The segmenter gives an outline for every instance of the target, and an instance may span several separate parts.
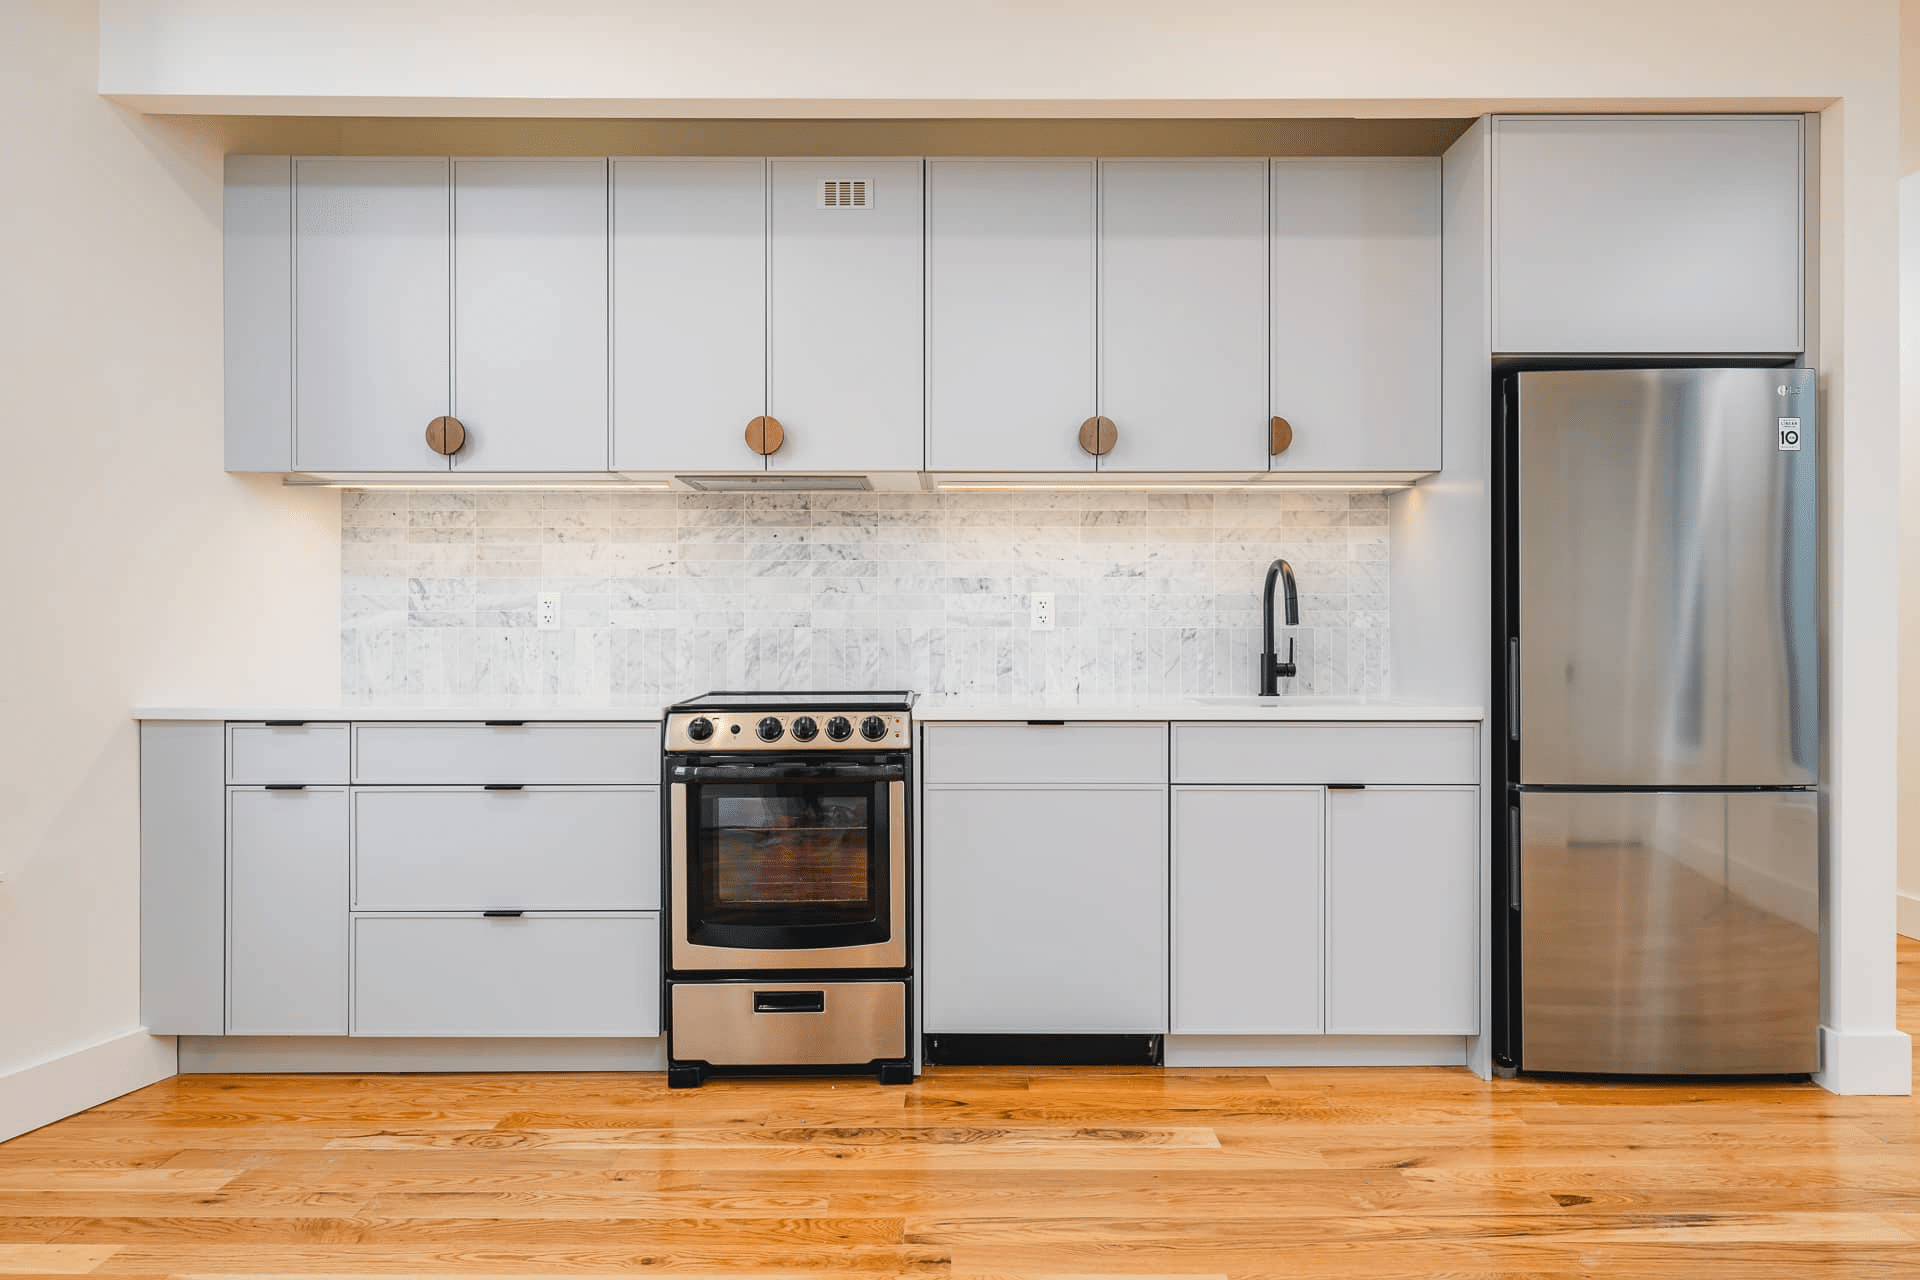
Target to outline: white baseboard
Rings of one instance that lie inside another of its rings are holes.
[[[1163,1064],[1168,1067],[1467,1066],[1467,1038],[1456,1035],[1418,1036],[1342,1036],[1338,1035],[1244,1036],[1167,1035],[1163,1045]]]
[[[1920,895],[1901,892],[1897,894],[1897,910],[1896,925],[1898,933],[1909,938],[1920,939]]]
[[[180,1037],[179,1069],[182,1074],[273,1072],[374,1072],[664,1071],[667,1065],[665,1037],[637,1039],[509,1038],[300,1037],[228,1036],[220,1037]]]
[[[1837,1095],[1909,1095],[1912,1091],[1913,1058],[1911,1038],[1905,1033],[1893,1030],[1865,1032],[1840,1032],[1824,1025],[1819,1028],[1821,1069],[1814,1080]]]
[[[0,1074],[0,1142],[10,1139],[176,1074],[178,1065],[175,1038],[152,1036],[143,1027],[58,1057]]]

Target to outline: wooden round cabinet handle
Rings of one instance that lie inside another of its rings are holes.
[[[1105,455],[1111,451],[1117,440],[1117,428],[1112,420],[1104,416],[1095,416],[1087,419],[1081,424],[1078,434],[1079,443],[1085,452],[1097,457]]]
[[[426,431],[426,441],[429,447],[438,454],[450,456],[456,453],[463,447],[466,440],[466,431],[463,424],[456,418],[449,416],[441,416],[432,420]]]
[[[776,418],[764,415],[753,418],[746,428],[745,439],[749,448],[757,454],[764,456],[777,452],[784,444],[784,428]]]
[[[1269,448],[1270,456],[1277,456],[1285,452],[1292,445],[1294,433],[1291,424],[1284,418],[1275,416],[1270,419],[1270,431]]]

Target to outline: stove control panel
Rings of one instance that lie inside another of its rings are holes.
[[[911,715],[906,712],[875,712],[856,709],[838,710],[829,708],[792,714],[766,711],[736,712],[709,711],[672,713],[666,720],[665,749],[672,752],[798,752],[848,750],[904,750],[910,748]]]

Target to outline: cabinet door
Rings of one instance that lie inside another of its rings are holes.
[[[1288,420],[1294,430],[1291,446],[1270,460],[1273,471],[1433,471],[1441,467],[1440,378],[1441,338],[1439,161],[1431,158],[1279,159],[1272,161],[1272,413]]]
[[[453,162],[454,412],[467,430],[466,444],[453,458],[456,471],[604,471],[608,465],[607,161],[569,158],[527,160],[463,159]]]
[[[1115,422],[1118,442],[1099,464],[1102,470],[1201,471],[1266,471],[1268,464],[1268,163],[1264,160],[1105,160],[1100,169],[1099,412]]]
[[[233,1034],[346,1034],[348,1030],[348,803],[344,788],[294,790],[230,790],[228,812],[228,1033]]]
[[[432,420],[451,411],[449,166],[445,159],[300,157],[294,161],[294,466],[311,471],[446,471],[449,461],[426,446],[425,433]]]
[[[1318,788],[1180,788],[1173,792],[1173,846],[1172,1031],[1189,1034],[1301,1034],[1322,1032],[1323,791]]]
[[[900,471],[923,467],[923,178],[920,160],[839,159],[771,161],[769,412],[783,424],[786,442],[768,461],[773,470]]]
[[[1797,352],[1803,348],[1802,315],[1804,122],[1800,116],[1498,117],[1493,124],[1494,349],[1507,353]]]
[[[759,159],[625,159],[613,161],[613,297],[614,469],[632,471],[760,469],[765,462],[746,445],[745,430],[753,418],[766,413],[767,226],[766,161]]]
[[[1373,788],[1327,791],[1327,1032],[1337,1034],[1475,1034],[1479,1029],[1477,920],[1480,906],[1478,792],[1472,788],[1414,789]]]
[[[1162,1033],[1167,1027],[1166,789],[1158,785],[1148,788],[927,788],[924,809],[925,1017],[928,1031],[954,1033]]]
[[[1087,471],[1095,462],[1078,444],[1078,426],[1095,411],[1095,163],[1090,160],[967,160],[929,160],[927,168],[927,449],[929,470]]]

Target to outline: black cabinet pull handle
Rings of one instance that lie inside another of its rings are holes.
[[[527,722],[520,720],[488,720],[483,722],[486,727],[523,727]]]
[[[484,790],[491,791],[520,791],[524,789],[524,784],[484,784]]]
[[[824,990],[808,991],[755,991],[753,1011],[757,1013],[824,1013]]]
[[[1026,721],[1027,726],[1050,727],[1064,726],[1067,722],[1063,720],[1035,720],[1031,719]]]
[[[308,722],[301,720],[268,720],[263,722],[265,727],[304,727]]]
[[[1360,791],[1366,789],[1366,784],[1356,783],[1329,783],[1325,785],[1328,790],[1351,791]]]
[[[500,909],[498,910],[484,910],[482,914],[483,918],[496,919],[519,918],[524,915],[524,911],[519,909]]]
[[[306,789],[306,784],[266,784],[265,789],[269,791],[302,791]]]

